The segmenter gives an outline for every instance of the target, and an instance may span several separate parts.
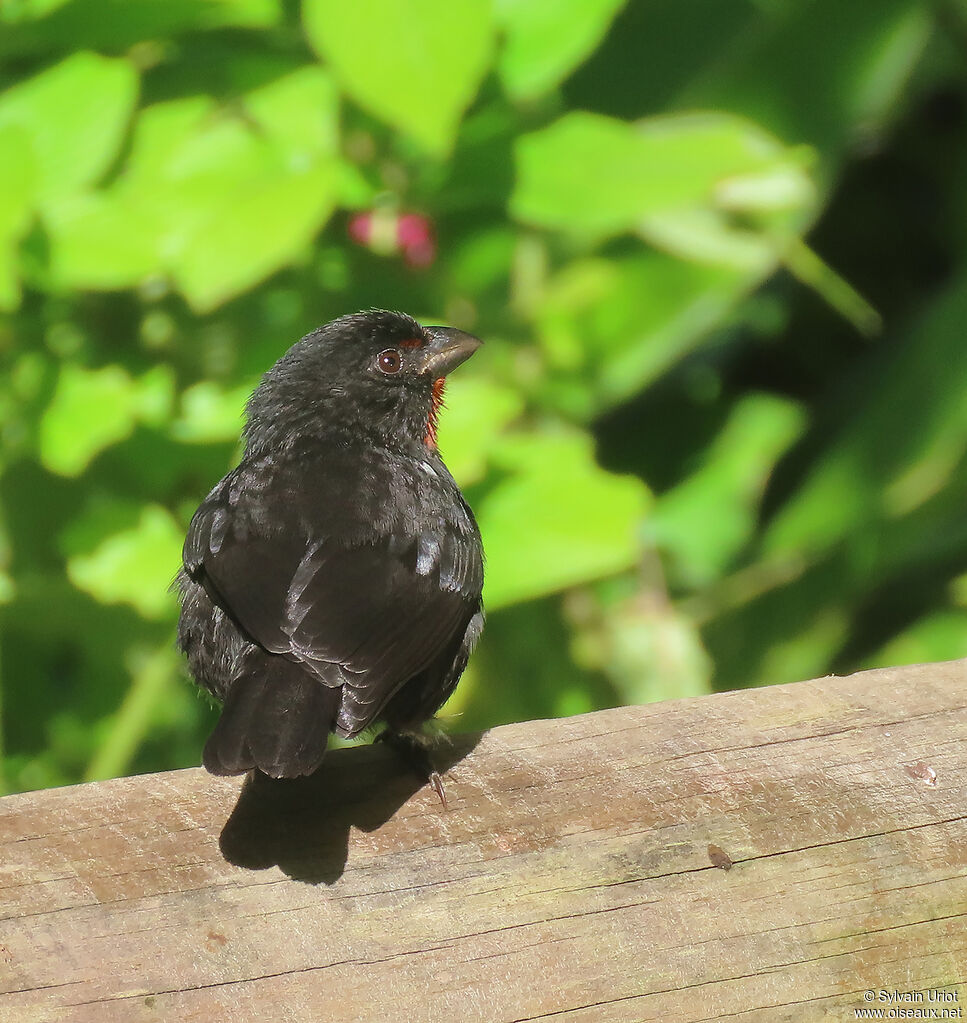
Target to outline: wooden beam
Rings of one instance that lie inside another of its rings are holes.
[[[967,997],[967,661],[895,669],[504,727],[452,744],[448,810],[402,772],[389,749],[367,747],[334,752],[318,777],[296,785],[245,784],[188,770],[12,796],[0,801],[0,1019],[14,1023],[126,1023],[183,1021],[567,1021],[852,1020],[863,1009],[961,1010]]]

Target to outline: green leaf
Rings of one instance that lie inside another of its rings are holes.
[[[122,189],[71,196],[49,204],[43,219],[50,239],[49,272],[54,286],[73,289],[112,290],[133,286],[163,270],[160,239],[165,227],[151,207]]]
[[[636,564],[642,554],[637,532],[649,502],[647,490],[639,480],[608,474],[594,463],[591,441],[585,434],[521,435],[505,439],[493,455],[496,464],[511,474],[488,492],[479,507],[479,520],[487,557],[486,605],[494,609],[618,572]]]
[[[644,215],[689,200],[695,192],[692,183],[663,176],[662,151],[646,138],[638,127],[596,114],[571,112],[542,130],[520,137],[515,150],[516,184],[509,203],[512,214],[522,221],[546,228],[605,235],[630,231]]]
[[[156,424],[166,416],[172,401],[174,386],[173,373],[169,367],[160,366],[135,380],[116,364],[95,371],[67,363],[61,369],[54,393],[40,424],[39,445],[41,462],[50,470],[64,476],[78,476],[100,451],[128,437],[139,420]]]
[[[185,222],[194,211],[180,199],[179,191],[187,192],[193,182],[183,172],[178,157],[194,135],[210,125],[217,128],[216,105],[209,97],[192,98],[153,105],[140,112],[134,127],[131,151],[117,184],[108,190],[73,196],[49,206],[44,217],[51,243],[50,269],[53,282],[60,287],[84,289],[118,289],[139,284],[148,276],[162,273],[175,246],[171,239],[185,230]],[[218,195],[217,185],[211,188]]]
[[[308,157],[322,155],[331,156],[338,153],[340,144],[338,117],[338,94],[331,76],[318,66],[309,65],[250,92],[245,98],[245,107],[261,128],[283,147],[295,162]]]
[[[68,364],[61,370],[56,389],[41,423],[39,439],[41,462],[52,471],[69,476],[79,475],[98,451],[127,437],[133,429],[135,420],[133,409],[133,381],[123,369],[115,365],[92,371]]]
[[[516,99],[532,99],[552,89],[590,55],[606,33],[613,18],[627,0],[560,0],[556,3],[548,3],[544,0],[496,0],[496,18],[505,35],[498,62],[498,70],[509,95]]]
[[[446,408],[440,420],[439,448],[449,469],[463,486],[479,481],[484,476],[488,453],[498,442],[499,433],[522,411],[523,401],[519,392],[481,377],[458,376],[447,380],[446,395]]]
[[[708,264],[726,266],[762,277],[776,264],[778,254],[773,239],[752,231],[732,226],[715,211],[707,209],[686,209],[651,215],[642,226],[642,234],[652,244],[685,259]]]
[[[18,307],[20,298],[20,286],[17,259],[19,242],[29,227],[34,202],[36,174],[30,137],[26,130],[17,124],[0,125],[0,311],[8,311]]]
[[[639,231],[655,243],[688,258],[743,267],[749,264],[748,242],[738,252],[743,235],[729,225],[735,213],[779,218],[782,225],[803,226],[815,192],[803,168],[806,152],[788,149],[751,123],[727,114],[689,114],[654,118],[632,125],[595,114],[570,112],[549,127],[521,138],[516,149],[517,178],[510,209],[518,219],[537,226],[597,237]]]
[[[124,59],[110,59],[84,52],[69,57],[51,68],[0,94],[0,127],[17,125],[30,137],[37,173],[36,190],[41,201],[68,194],[96,181],[116,157],[137,99],[138,79],[132,63]]]
[[[677,582],[696,588],[716,580],[754,535],[761,496],[776,461],[801,432],[804,417],[800,408],[790,402],[765,394],[747,396],[734,408],[727,423],[704,454],[702,467],[658,500],[648,523],[648,533],[660,550],[669,555]]]
[[[122,173],[122,182],[133,188],[145,188],[163,184],[180,165],[180,153],[195,135],[227,118],[219,118],[219,106],[211,97],[199,95],[150,105],[140,111],[133,129],[129,156]]]
[[[13,124],[0,125],[0,239],[16,239],[26,230],[35,193],[36,175],[29,132],[19,125]]]
[[[71,1],[69,0],[12,0],[0,8],[0,23],[16,24],[20,22],[42,17]]]
[[[8,19],[14,24],[0,32],[0,55],[44,54],[69,49],[86,49],[122,52],[130,47],[189,31],[202,31],[227,26],[254,28],[271,26],[279,22],[281,13],[279,0],[20,0],[20,17]],[[0,7],[0,24],[7,6],[18,0],[5,0]]]
[[[248,119],[221,112],[211,100],[196,97],[148,107],[138,119],[130,158],[113,189],[56,205],[48,217],[52,247],[51,264],[55,281],[69,287],[121,287],[136,284],[152,273],[168,272],[195,310],[206,312],[240,293],[292,260],[307,247],[333,209],[339,185],[340,163],[336,154],[336,99],[329,78],[317,68],[298,71],[252,92],[245,99]]]
[[[176,703],[179,696],[181,665],[176,651],[169,642],[159,649],[149,650],[134,648],[127,657],[131,672],[131,684],[118,711],[98,739],[96,750],[84,774],[84,781],[93,781],[121,776],[129,772],[132,761],[139,747],[152,732],[158,720],[164,718],[164,707]]]
[[[138,500],[120,498],[111,493],[97,490],[90,495],[81,508],[58,533],[58,549],[65,560],[77,555],[87,555],[112,535],[133,528],[139,520],[142,506]]]
[[[328,165],[304,173],[285,176],[240,188],[223,202],[216,204],[197,223],[173,264],[174,279],[196,311],[206,312],[258,282],[279,267],[290,261],[299,250],[308,245],[332,210],[336,185],[335,167]]]
[[[778,643],[764,652],[760,668],[762,684],[774,682],[794,682],[814,678],[823,674],[832,658],[849,637],[849,620],[844,605],[834,599],[828,601],[814,616],[795,619],[796,625],[787,641]],[[747,682],[751,677],[747,672],[742,681]]]
[[[492,727],[497,724],[531,718],[535,709],[540,707],[542,716],[573,714],[575,707],[591,710],[614,705],[616,697],[612,688],[601,674],[579,667],[572,656],[572,632],[562,617],[561,601],[552,597],[516,606],[512,612],[492,614],[487,626],[486,639],[475,653],[454,695],[441,711],[442,717],[459,717],[454,726],[461,731]],[[507,663],[515,663],[514,674],[505,671]],[[527,686],[520,685],[520,678],[527,678]]]
[[[255,381],[227,390],[210,381],[202,381],[185,390],[182,395],[181,414],[171,425],[171,434],[179,440],[197,443],[209,443],[238,440],[242,430],[244,406],[253,389]]]
[[[695,623],[669,600],[656,599],[652,587],[643,587],[628,598],[600,603],[596,587],[577,592],[565,606],[572,605],[578,610],[574,640],[572,646],[575,658],[582,666],[607,674],[624,704],[636,704],[702,695],[709,693],[712,664],[702,645]]]
[[[405,4],[392,0],[360,0],[356,4],[337,0],[303,0],[303,19],[308,40],[320,55],[324,57],[347,93],[359,104],[384,121],[412,136],[434,154],[443,155],[451,149],[462,113],[474,97],[489,64],[493,31],[488,0],[411,0]]]
[[[159,619],[173,617],[176,606],[175,597],[167,591],[181,563],[183,530],[166,509],[154,504],[143,506],[138,523],[132,528],[117,533],[105,540],[90,555],[77,555],[67,560],[67,576],[74,585],[103,603],[126,603],[132,605],[146,618]]]
[[[942,610],[926,616],[895,636],[882,648],[868,658],[869,667],[937,662],[962,658],[964,653],[964,637],[967,633],[967,610],[959,608]]]
[[[753,285],[757,276],[736,268],[688,263],[655,250],[647,250],[624,260],[597,258],[571,260],[548,281],[535,313],[538,337],[550,370],[550,389],[561,383],[571,388],[570,412],[585,419],[639,391],[699,343]]]

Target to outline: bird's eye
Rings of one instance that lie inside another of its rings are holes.
[[[378,354],[376,361],[377,366],[382,373],[390,375],[399,373],[402,368],[402,357],[399,351],[392,349],[387,349]]]

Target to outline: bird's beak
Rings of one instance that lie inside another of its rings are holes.
[[[482,342],[479,338],[455,328],[436,326],[427,326],[425,330],[429,338],[429,342],[419,349],[420,359],[417,370],[421,375],[428,375],[434,380],[442,378],[465,361],[481,346]]]

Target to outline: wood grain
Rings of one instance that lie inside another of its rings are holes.
[[[967,990],[967,661],[901,668],[500,728],[453,742],[448,811],[402,772],[388,749],[366,747],[335,752],[318,777],[297,785],[246,784],[189,770],[13,796],[0,801],[0,1019],[12,1023],[127,1023],[183,1021],[562,1021],[852,1020],[863,1008],[896,1008],[877,992],[919,993],[925,1001],[901,1006],[963,1011]]]

